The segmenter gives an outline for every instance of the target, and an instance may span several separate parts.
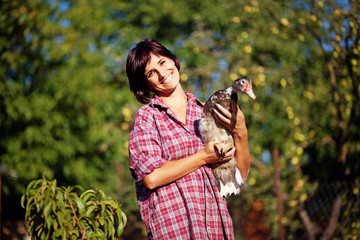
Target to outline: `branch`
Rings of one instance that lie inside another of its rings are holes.
[[[82,226],[81,226],[78,218],[74,209],[71,201],[69,195],[67,197],[69,202],[74,215],[76,220],[81,232],[83,231]]]
[[[82,232],[82,236],[81,240],[85,240],[86,238],[86,228],[85,226]]]
[[[330,80],[333,96],[334,101],[336,109],[337,114],[338,126],[341,131],[343,127],[343,118],[341,109],[340,105],[340,99],[337,87],[336,80],[336,75],[334,67],[331,61],[330,60],[327,64],[328,69],[330,74]]]
[[[64,226],[66,233],[70,239],[71,240],[73,240],[71,236],[65,226]]]
[[[347,204],[346,208],[344,211],[343,217],[344,216],[346,217],[341,221],[340,226],[342,228],[348,225],[350,221],[352,209],[358,206],[360,202],[360,193],[357,193],[355,199],[351,199]],[[358,188],[360,188],[360,183],[358,179],[355,179],[355,181],[354,185]]]
[[[256,167],[262,172],[264,176],[269,177],[270,175],[270,173],[267,168],[265,164],[264,164],[260,161],[255,158],[256,157],[251,156],[251,164],[255,165],[255,167]]]
[[[341,203],[341,195],[338,195],[333,205],[332,212],[328,225],[322,235],[320,239],[321,240],[326,240],[331,239],[331,238],[333,235],[338,224],[338,220],[340,215]]]
[[[307,213],[305,209],[302,208],[299,212],[300,217],[305,226],[305,228],[308,234],[309,240],[315,240],[315,238],[316,234],[320,232],[320,230],[318,226],[312,222]]]

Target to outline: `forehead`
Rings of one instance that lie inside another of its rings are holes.
[[[156,66],[161,63],[159,61],[164,58],[168,58],[164,56],[151,53],[150,56],[150,57],[147,63],[145,68],[145,72],[146,72],[152,68]]]

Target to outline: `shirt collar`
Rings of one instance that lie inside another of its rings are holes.
[[[187,96],[189,102],[196,104],[198,104],[198,105],[203,107],[204,105],[203,103],[199,101],[200,100],[191,93],[186,91],[185,92],[185,93]]]
[[[159,96],[155,94],[153,98],[148,105],[155,106],[153,107],[158,106],[165,109],[168,109],[168,107]],[[185,91],[186,96],[187,94],[188,102],[190,102],[192,104],[196,104],[203,107],[204,105],[203,103],[199,101],[197,97],[195,97],[192,93]]]

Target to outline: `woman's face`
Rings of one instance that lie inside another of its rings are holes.
[[[160,96],[163,95],[169,94],[174,91],[177,86],[179,85],[180,81],[179,72],[173,60],[169,58],[160,55],[158,56],[151,54],[151,58],[150,62],[146,65],[145,70],[145,74],[144,72],[146,78],[147,86]]]

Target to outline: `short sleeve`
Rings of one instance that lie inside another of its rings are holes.
[[[162,157],[161,142],[158,131],[152,124],[148,122],[150,118],[143,118],[137,114],[132,130],[130,134],[129,143],[129,167],[133,177],[137,183],[138,182],[142,181],[146,174],[148,174],[154,171],[154,169],[161,167],[166,161],[166,159]]]

